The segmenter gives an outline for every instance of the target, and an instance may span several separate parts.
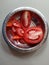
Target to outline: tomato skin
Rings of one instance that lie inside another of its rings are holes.
[[[11,22],[13,21],[8,21],[6,25],[6,27],[12,27],[12,23]]]
[[[13,26],[16,27],[21,27],[20,22],[19,21],[15,19],[13,22]]]
[[[36,44],[38,43],[41,42],[42,39],[43,39],[43,32],[42,29],[38,27],[32,27],[27,30],[26,30],[26,32],[24,33],[24,39],[28,44]],[[29,37],[29,34],[28,34],[31,30],[33,33],[30,35],[30,37]],[[34,32],[33,31],[34,31]],[[39,33],[39,34],[38,34]],[[37,34],[37,35],[36,35]]]
[[[28,28],[31,22],[31,15],[29,11],[24,11],[21,18],[21,22],[23,26],[27,28],[27,26]]]
[[[16,33],[16,28],[14,27],[12,27],[12,32],[15,33]]]
[[[17,40],[21,39],[21,37],[17,35],[16,35],[12,37],[13,40]]]
[[[21,28],[16,28],[16,32],[19,36],[23,36],[24,32],[25,31]]]
[[[8,27],[13,27],[11,26],[17,27],[21,27],[21,26],[18,20],[14,19],[13,20],[9,20],[6,25]]]
[[[24,33],[24,30],[22,28],[18,28],[12,27],[12,31],[13,33],[18,35],[22,37]]]

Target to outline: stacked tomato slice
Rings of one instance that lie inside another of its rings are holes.
[[[20,22],[18,19],[17,21],[15,17],[14,19],[10,21],[10,19],[7,23],[7,26],[6,27],[10,29],[11,27],[11,30],[13,33],[14,34],[12,38],[14,40],[22,40],[26,42],[28,44],[33,44],[31,45],[36,44],[42,41],[44,34],[43,36],[43,31],[41,27],[39,26],[34,26],[30,27],[32,16],[31,18],[31,13],[28,11],[24,11],[20,17]],[[22,43],[23,43],[23,42],[22,41]]]
[[[43,38],[43,33],[41,28],[37,27],[30,27],[32,28],[28,28],[25,33],[24,35],[24,39],[27,43],[31,44],[35,44],[40,42]]]

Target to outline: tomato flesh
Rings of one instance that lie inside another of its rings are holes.
[[[28,27],[30,25],[31,21],[31,15],[29,11],[24,11],[26,12],[23,12],[21,19],[22,24],[24,27]]]
[[[12,37],[13,40],[17,40],[21,39],[21,37],[17,35],[16,35]]]
[[[13,26],[16,27],[21,27],[20,22],[19,21],[15,19],[13,23]]]
[[[12,27],[12,25],[11,21],[8,21],[6,25],[8,27]]]
[[[27,30],[26,31],[24,34],[24,39],[27,43],[31,44],[35,44],[40,42],[43,38],[43,32],[41,28],[37,27],[34,27],[30,28]]]
[[[14,19],[12,20],[10,20],[8,21],[6,26],[9,27],[13,27],[11,26],[17,27],[21,27],[21,26],[18,20]]]
[[[16,32],[19,36],[23,36],[24,32],[25,31],[21,28],[16,28]]]

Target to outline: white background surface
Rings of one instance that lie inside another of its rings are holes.
[[[49,36],[46,43],[38,50],[36,52],[25,55],[24,54],[22,55],[15,52],[11,50],[2,38],[2,31],[1,33],[2,28],[2,24],[6,15],[11,11],[16,8],[19,7],[23,6],[27,6],[35,8],[42,12],[47,20],[49,26],[49,0],[0,0],[0,65],[49,65],[49,42],[48,44],[49,40]]]

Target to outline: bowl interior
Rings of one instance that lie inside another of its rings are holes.
[[[6,34],[9,40],[15,47],[24,48],[29,48],[37,46],[39,43],[40,45],[40,42],[36,44],[31,45],[27,44],[24,40],[20,39],[22,40],[12,40],[12,36],[13,34],[11,30],[11,28],[9,28],[6,26]],[[28,10],[31,14],[31,18],[32,16],[30,27],[34,26],[32,27],[36,26],[40,26],[41,27],[44,34],[45,34],[45,24],[41,17],[35,12]],[[11,15],[6,23],[7,26],[7,24],[10,20],[11,24],[13,19],[19,20],[20,23],[22,21],[20,21],[22,13],[27,10],[20,10],[22,11],[17,11],[13,14],[12,12],[12,15]],[[34,22],[33,23],[33,21],[34,21]],[[43,36],[43,38],[44,38],[44,37]],[[23,42],[23,43],[22,44],[22,42]]]

